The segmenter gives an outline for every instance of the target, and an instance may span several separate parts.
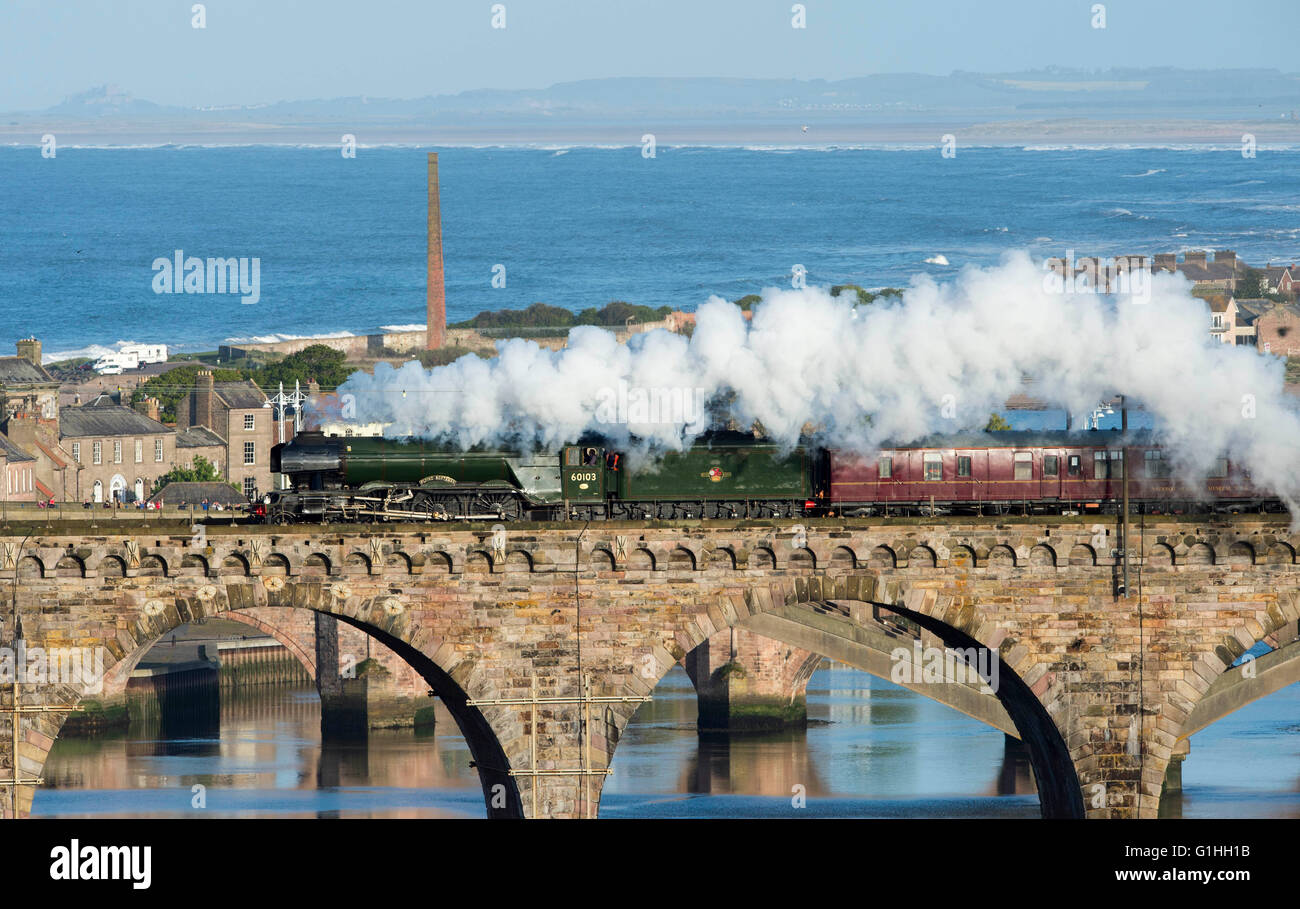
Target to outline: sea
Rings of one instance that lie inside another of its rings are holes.
[[[425,310],[426,151],[438,151],[449,321],[542,302],[576,311],[617,300],[691,310],[715,295],[731,300],[790,282],[799,265],[814,285],[905,286],[920,275],[951,281],[964,267],[991,265],[1015,249],[1039,257],[1171,252],[1197,248],[1231,248],[1253,266],[1300,259],[1300,147],[1262,147],[1249,159],[1238,146],[1018,146],[962,147],[946,158],[938,147],[658,147],[651,158],[639,147],[361,147],[348,159],[335,147],[59,147],[51,159],[35,147],[0,147],[0,320],[11,337],[38,336],[47,361],[102,352],[123,341],[165,343],[176,352],[212,350],[222,343],[422,327]],[[260,288],[255,304],[236,293],[156,293],[154,264],[179,252],[185,256],[258,259]]]

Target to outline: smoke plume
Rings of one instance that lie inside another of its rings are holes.
[[[339,391],[354,396],[356,421],[389,423],[387,435],[438,438],[455,445],[558,446],[591,431],[622,447],[681,448],[709,426],[709,416],[687,401],[726,401],[726,411],[744,427],[758,420],[769,437],[793,445],[810,423],[820,444],[870,453],[883,441],[908,441],[925,434],[978,427],[1033,375],[1037,394],[1075,414],[1086,414],[1101,400],[1120,393],[1147,409],[1180,477],[1203,476],[1225,453],[1300,514],[1300,409],[1285,389],[1282,359],[1209,339],[1209,309],[1179,274],[1151,275],[1142,294],[1110,295],[1064,291],[1024,253],[1016,252],[995,267],[964,269],[951,284],[917,276],[901,300],[882,299],[858,306],[821,288],[766,290],[749,323],[737,306],[715,297],[700,305],[691,338],[659,330],[637,335],[624,345],[599,327],[576,328],[566,349],[550,352],[527,340],[503,340],[491,361],[472,356],[426,371],[413,361],[396,370],[382,363],[372,375],[356,373]]]

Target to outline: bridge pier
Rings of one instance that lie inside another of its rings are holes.
[[[1162,790],[1162,798],[1168,794],[1180,794],[1182,790],[1182,766],[1190,751],[1190,741],[1184,738],[1175,747],[1171,755],[1166,769],[1164,782]]]
[[[684,661],[686,670],[696,688],[698,703],[698,727],[701,732],[756,732],[805,727],[807,722],[806,684],[822,657],[808,651],[767,638],[742,628],[732,627],[715,634],[687,654]]]

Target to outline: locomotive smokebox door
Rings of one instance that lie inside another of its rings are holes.
[[[604,501],[605,452],[603,448],[592,446],[572,446],[564,449],[562,471],[564,498],[571,503],[595,503]]]

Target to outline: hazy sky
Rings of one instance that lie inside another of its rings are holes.
[[[807,29],[791,28],[791,0],[505,0],[506,29],[492,29],[492,0],[208,0],[205,30],[191,28],[191,0],[0,0],[0,110],[40,109],[96,84],[110,83],[144,99],[187,107],[361,95],[406,98],[478,88],[540,88],[560,81],[609,76],[715,76],[837,79],[881,72],[1009,71],[1053,65],[1104,69],[1117,66],[1268,67],[1295,72],[1300,0],[1112,0],[1106,3],[1106,29],[1092,28],[1092,0],[805,0]]]

